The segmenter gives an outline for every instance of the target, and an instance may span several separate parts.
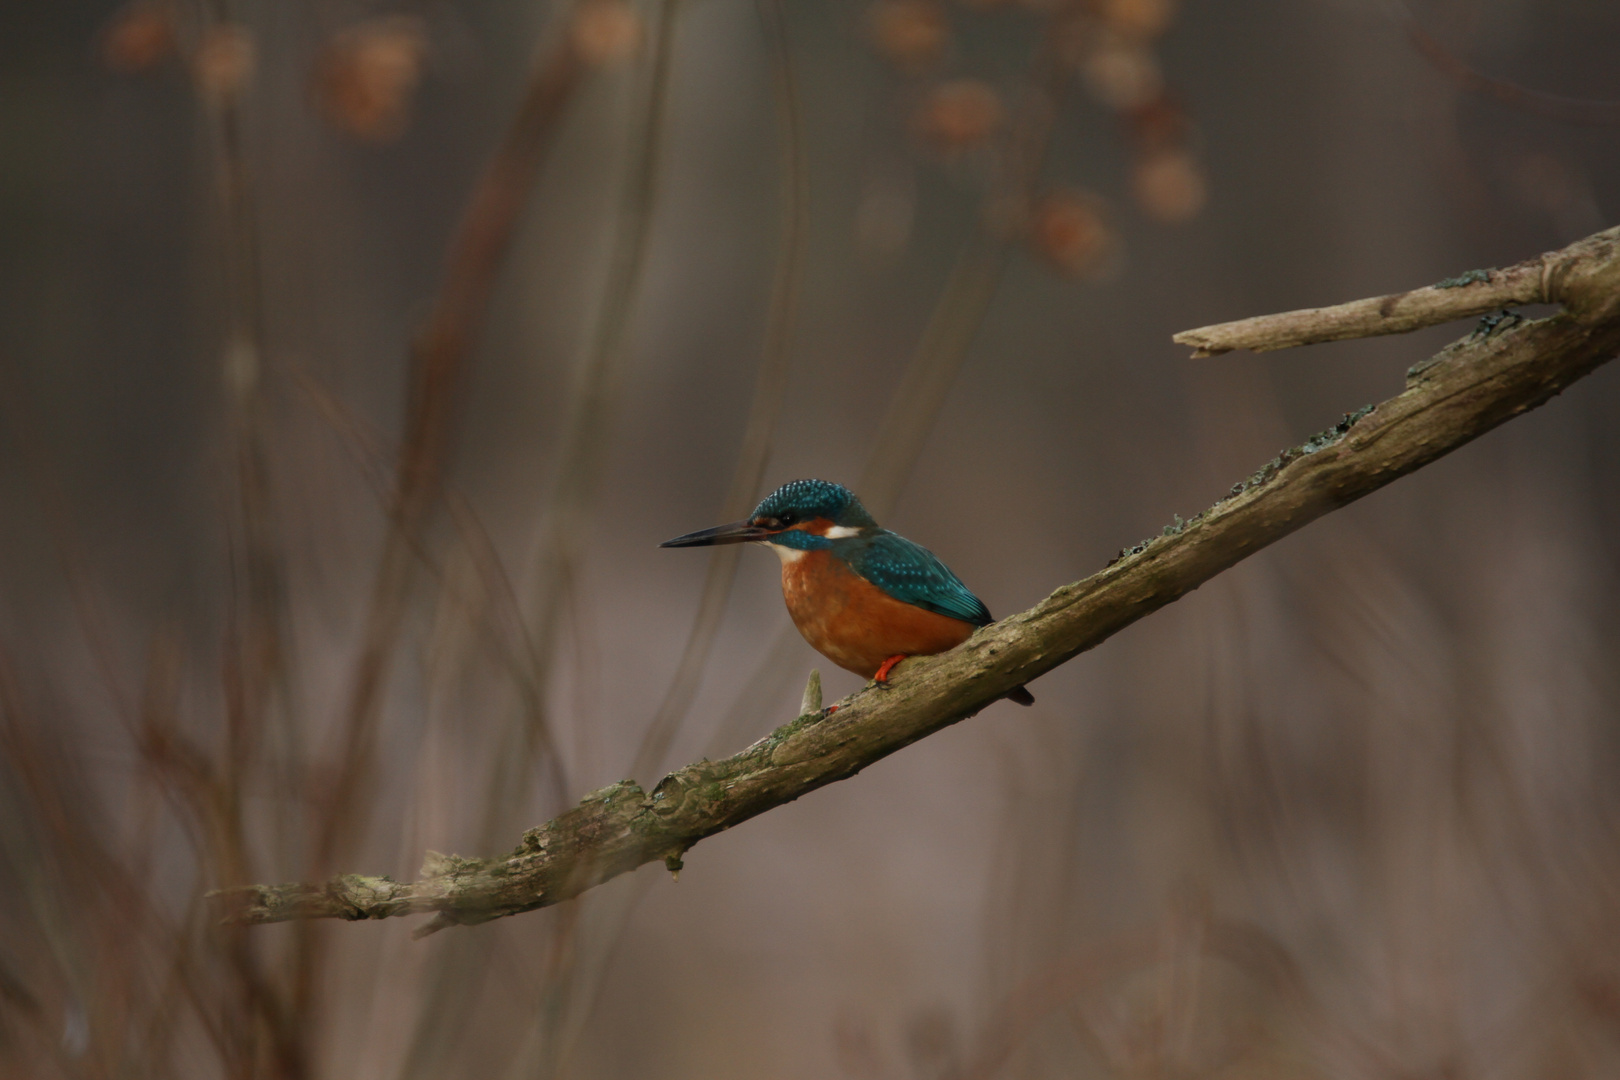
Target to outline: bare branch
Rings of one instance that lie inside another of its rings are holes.
[[[1452,53],[1426,32],[1408,10],[1406,19],[1408,36],[1416,50],[1438,71],[1463,89],[1490,99],[1506,106],[1556,121],[1586,125],[1609,125],[1620,123],[1620,101],[1573,98],[1526,87],[1506,79],[1485,75]]]
[[[565,814],[527,832],[511,854],[486,860],[430,854],[417,882],[345,874],[320,884],[237,887],[219,894],[234,904],[233,920],[254,923],[325,917],[357,919],[436,911],[425,932],[455,923],[470,924],[554,904],[655,859],[677,871],[684,853],[697,842],[832,782],[852,776],[887,755],[962,719],[1179,598],[1266,545],[1428,463],[1552,397],[1620,352],[1620,228],[1594,236],[1550,258],[1552,289],[1567,309],[1551,318],[1509,324],[1458,341],[1412,372],[1402,394],[1348,416],[1338,426],[1274,459],[1210,509],[1131,549],[1089,579],[1062,587],[1031,610],[983,629],[956,651],[903,663],[887,688],[867,687],[832,711],[808,712],[731,758],[694,763],[663,778],[649,794],[630,780],[594,792]]]
[[[1476,270],[1412,291],[1331,306],[1262,316],[1185,331],[1174,336],[1173,341],[1193,347],[1195,359],[1240,349],[1262,352],[1331,341],[1403,333],[1492,312],[1508,306],[1539,303],[1566,303],[1565,275],[1603,256],[1604,245],[1614,243],[1612,230],[1505,269]]]

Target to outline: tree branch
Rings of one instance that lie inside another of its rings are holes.
[[[1614,238],[1611,230],[1505,269],[1475,270],[1423,288],[1329,307],[1308,309],[1257,317],[1190,330],[1174,335],[1173,341],[1193,347],[1195,359],[1239,349],[1262,352],[1331,341],[1410,332],[1431,326],[1485,314],[1512,305],[1569,302],[1570,275],[1603,259]]]
[[[903,663],[889,688],[869,687],[845,700],[834,713],[808,712],[732,757],[689,765],[663,778],[649,794],[630,780],[590,793],[572,810],[527,832],[514,852],[487,860],[430,854],[417,882],[348,874],[317,884],[260,885],[224,890],[236,922],[259,923],[311,918],[364,919],[436,911],[419,935],[455,923],[470,924],[554,904],[655,859],[677,871],[684,852],[697,842],[832,782],[846,778],[911,743],[974,714],[992,702],[1179,598],[1259,549],[1422,466],[1552,397],[1620,352],[1620,229],[1613,229],[1505,273],[1517,282],[1537,266],[1538,298],[1557,297],[1566,309],[1547,319],[1506,323],[1469,335],[1413,369],[1404,391],[1275,458],[1213,507],[1126,551],[1090,579],[1064,586],[1030,610],[981,630],[956,651]],[[1317,311],[1312,341],[1382,332],[1365,314],[1378,300]]]

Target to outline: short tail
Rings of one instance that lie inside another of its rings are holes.
[[[1025,686],[1019,686],[1005,695],[1008,700],[1023,706],[1030,706],[1034,704],[1035,700],[1033,696]]]

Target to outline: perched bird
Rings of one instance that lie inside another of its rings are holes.
[[[737,543],[758,543],[767,546],[781,558],[783,599],[798,630],[817,651],[847,670],[882,683],[897,663],[909,656],[945,652],[966,640],[976,629],[994,621],[983,603],[930,551],[878,525],[851,490],[827,481],[809,479],[790,482],[766,497],[744,521],[690,533],[664,542],[661,547],[690,547]],[[1007,694],[1009,699],[1028,706],[1035,700],[1023,686]]]

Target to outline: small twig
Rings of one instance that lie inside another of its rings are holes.
[[[1602,256],[1604,245],[1614,243],[1612,230],[1505,269],[1477,270],[1415,290],[1331,306],[1257,317],[1185,331],[1174,335],[1174,342],[1193,347],[1195,359],[1240,349],[1262,352],[1324,342],[1410,332],[1443,323],[1477,316],[1514,305],[1541,303],[1566,303],[1565,278],[1572,270]]]
[[[1435,69],[1465,90],[1488,98],[1506,106],[1556,121],[1593,126],[1620,124],[1620,101],[1575,98],[1530,88],[1505,79],[1484,74],[1448,50],[1435,38],[1424,30],[1408,12],[1407,32],[1413,46]]]
[[[818,714],[822,709],[823,695],[821,677],[819,669],[811,669],[802,698],[799,712],[800,716]]]
[[[593,792],[572,810],[526,833],[516,851],[490,860],[431,856],[417,882],[350,874],[317,884],[259,885],[225,890],[234,922],[259,923],[308,918],[365,919],[437,911],[431,927],[481,922],[558,903],[652,860],[675,866],[698,841],[843,778],[928,735],[965,718],[1184,595],[1251,554],[1545,402],[1620,352],[1620,228],[1575,244],[1554,260],[1565,312],[1450,345],[1399,394],[1284,453],[1211,508],[1127,552],[1084,582],[1063,586],[1031,610],[983,629],[955,651],[908,662],[888,690],[857,692],[834,713],[802,715],[748,748],[719,762],[701,761],[667,775],[650,793],[628,780]]]

